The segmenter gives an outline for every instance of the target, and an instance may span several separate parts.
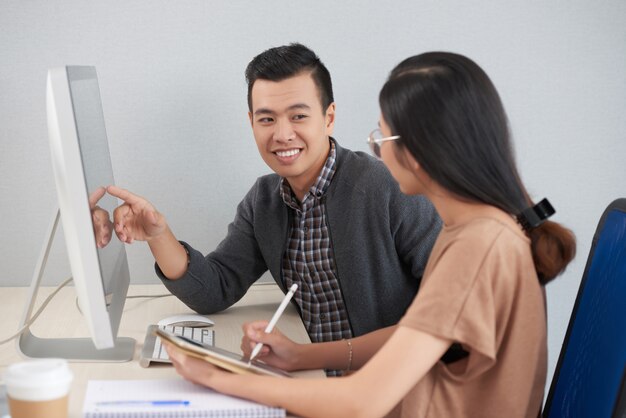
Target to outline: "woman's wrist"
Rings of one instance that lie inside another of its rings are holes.
[[[316,353],[317,344],[313,343],[309,343],[307,344],[296,344],[294,359],[293,370],[308,370],[324,368],[319,363],[318,365]]]
[[[339,346],[343,347],[347,346],[345,340],[340,341],[317,343],[297,344],[296,369],[303,370],[336,369],[335,364],[342,361],[335,357],[341,349],[337,350]],[[345,363],[339,368],[345,368]]]

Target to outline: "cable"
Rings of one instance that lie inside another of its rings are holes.
[[[15,334],[3,340],[0,340],[0,345],[3,345],[13,340],[18,337],[31,326],[40,315],[54,297],[59,291],[73,280],[73,276],[64,281],[47,297],[39,308],[25,323]],[[45,262],[47,259],[54,232],[56,229],[59,218],[59,212],[57,209],[54,219],[49,241],[45,251],[42,268],[45,266]],[[173,294],[163,294],[161,295],[145,295],[127,296],[127,299],[138,298],[160,298],[170,296]],[[78,303],[78,297],[76,297],[75,301],[77,309],[82,315],[82,312]],[[30,306],[28,310],[29,312],[32,308]],[[34,299],[31,303],[35,303]],[[36,288],[34,293],[36,295]]]
[[[42,312],[55,295],[64,287],[73,280],[72,276],[59,285],[44,301],[40,307],[35,313],[17,332],[17,333],[6,339],[0,341],[0,345],[7,343],[21,335],[25,330],[29,328]]]
[[[43,311],[52,299],[59,291],[74,279],[70,277],[60,284],[44,301],[40,307],[30,319],[13,335],[6,339],[0,341],[0,345],[5,344],[13,340],[21,335],[24,331],[30,327]],[[137,295],[127,296],[126,300],[127,299],[142,298],[153,298],[153,299],[166,297],[173,296],[170,292],[169,294],[151,295]],[[78,298],[76,298],[75,301],[78,310],[82,315],[82,312],[78,304]]]
[[[169,293],[170,294],[150,295],[137,295],[127,296],[126,299],[145,298],[155,298],[153,299],[174,296],[173,294]],[[75,304],[76,308],[81,315],[82,315],[82,311],[78,302],[78,297],[76,297],[75,300]]]

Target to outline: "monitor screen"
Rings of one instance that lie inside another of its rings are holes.
[[[79,147],[85,181],[87,196],[91,196],[98,188],[114,184],[114,179],[97,77],[94,67],[68,66],[67,72]],[[107,299],[107,306],[110,307],[115,296],[116,284],[127,271],[126,255],[124,246],[113,233],[111,241],[103,248],[97,248],[102,283]],[[98,206],[107,211],[112,218],[113,211],[117,205],[117,199],[110,195],[106,194],[98,201]]]

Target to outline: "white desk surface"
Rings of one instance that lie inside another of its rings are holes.
[[[140,367],[138,361],[147,327],[165,317],[182,313],[191,313],[190,309],[173,296],[153,299],[127,299],[118,334],[121,337],[131,337],[137,341],[133,360],[125,363],[69,363],[74,375],[69,405],[69,418],[77,418],[82,416],[82,408],[87,380],[92,379],[156,379],[179,378],[171,365],[157,365],[146,368]],[[208,316],[215,322],[215,345],[239,353],[242,334],[241,326],[244,322],[257,319],[270,319],[284,295],[274,283],[253,285],[246,295],[239,302],[223,312]],[[88,331],[85,323],[75,305],[75,292],[72,286],[63,289],[57,294],[31,328],[33,334],[42,337],[89,337]],[[0,340],[16,332],[26,301],[28,287],[0,287]],[[298,342],[310,342],[307,333],[294,307],[290,305],[276,325],[283,333]],[[0,375],[8,365],[24,360],[16,350],[14,341],[0,346]],[[131,285],[128,295],[156,295],[169,293],[162,284],[155,285]],[[322,370],[295,373],[299,378],[325,378]],[[46,287],[39,290],[37,307],[54,288]]]

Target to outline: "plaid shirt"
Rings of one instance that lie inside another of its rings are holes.
[[[287,181],[283,178],[281,184],[281,196],[286,205],[292,209],[292,223],[289,230],[289,239],[283,259],[283,279],[287,288],[295,282],[299,287],[294,298],[300,308],[303,321],[312,342],[333,341],[353,337],[335,269],[335,262],[328,229],[326,211],[322,199],[331,182],[336,169],[336,152],[335,143],[331,140],[331,150],[319,176],[300,204],[296,199]]]

